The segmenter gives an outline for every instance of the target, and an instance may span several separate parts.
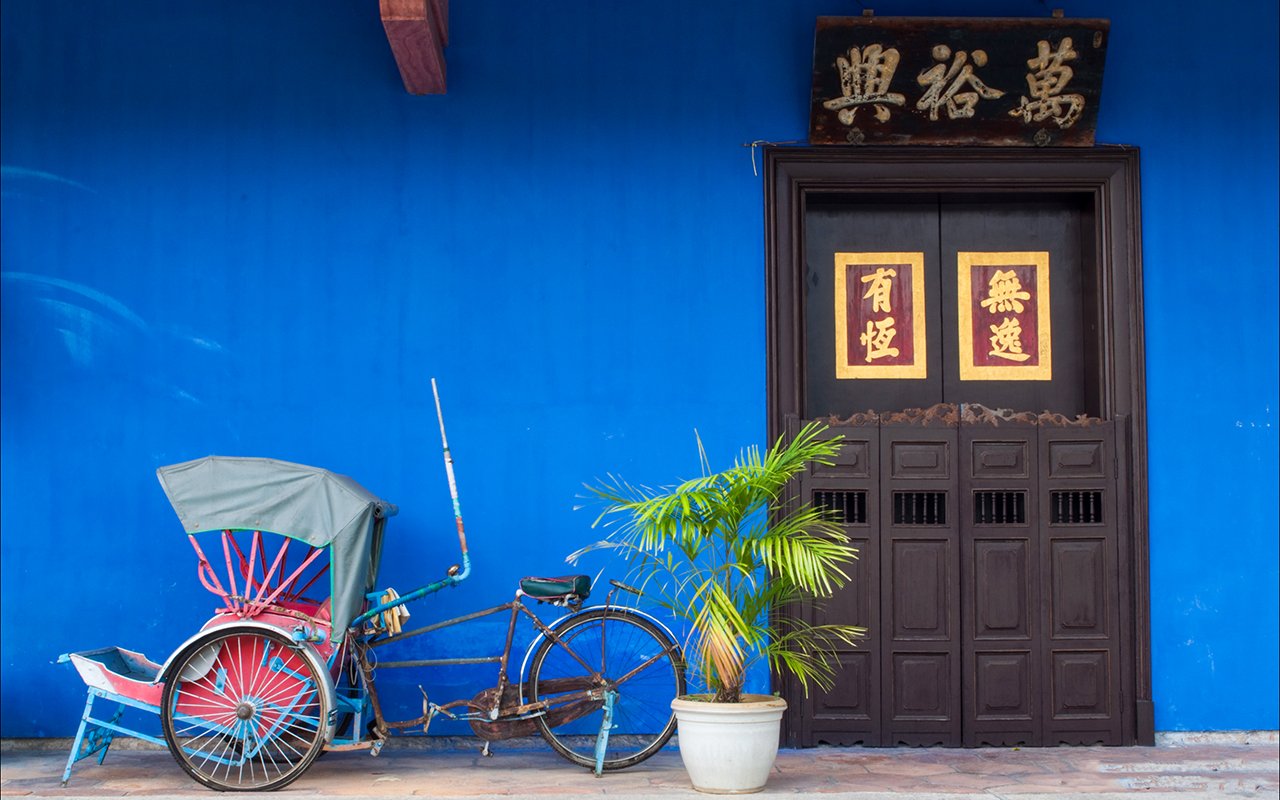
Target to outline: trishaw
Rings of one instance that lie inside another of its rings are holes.
[[[75,763],[96,753],[100,764],[116,733],[164,744],[192,778],[215,790],[274,790],[293,782],[323,751],[365,749],[376,756],[392,732],[428,727],[439,716],[467,721],[484,743],[539,733],[559,755],[598,774],[635,765],[662,749],[676,729],[669,700],[686,692],[683,659],[674,635],[658,620],[633,605],[639,591],[613,580],[602,605],[583,606],[594,589],[589,575],[521,579],[513,601],[406,632],[406,604],[463,582],[471,569],[443,416],[439,416],[446,468],[462,556],[441,578],[405,594],[375,589],[387,520],[399,510],[349,478],[321,469],[269,459],[208,457],[158,469],[158,477],[196,552],[199,583],[223,601],[212,617],[161,664],[117,647],[64,655],[89,686],[89,696],[62,779],[65,786]],[[377,669],[497,663],[497,684],[474,697],[437,704],[422,690],[422,716],[398,722],[385,719],[375,679]],[[378,660],[379,647],[502,612],[510,616],[501,653],[398,661]],[[129,707],[159,714],[163,738],[125,727],[120,716]],[[515,628],[522,618],[538,632],[517,667],[511,655]],[[532,612],[530,602],[552,603],[568,613],[548,625]],[[94,711],[95,700],[115,703],[105,715]]]

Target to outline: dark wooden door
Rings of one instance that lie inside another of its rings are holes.
[[[781,613],[856,623],[872,630],[862,646],[840,654],[842,667],[833,689],[794,703],[784,731],[788,744],[1054,744],[1060,742],[1152,743],[1141,269],[1137,153],[1130,148],[778,148],[765,149],[769,434],[774,439],[808,419],[830,421],[851,442],[841,464],[802,478],[801,495],[842,513],[846,531],[863,553],[852,584],[825,606],[784,609]],[[1041,319],[1051,322],[1051,345],[1037,338],[1037,373],[987,369],[1001,357],[1000,328],[1043,331]],[[1051,303],[1011,323],[1003,307],[986,307],[1009,268]],[[888,273],[911,279],[883,288]],[[800,696],[797,685],[783,685],[790,699]],[[891,328],[902,346],[884,344]],[[995,415],[980,406],[1020,410]],[[1040,369],[1048,351],[1053,370]]]
[[[837,464],[818,467],[801,480],[801,497],[835,512],[859,552],[849,585],[827,603],[802,610],[811,623],[842,622],[864,626],[871,632],[859,647],[840,654],[841,669],[831,692],[816,692],[799,705],[801,744],[966,745],[1120,744],[1125,713],[1121,700],[1120,537],[1116,498],[1122,489],[1116,467],[1122,460],[1114,422],[1049,414],[993,412],[980,405],[939,404],[929,409],[857,416],[833,424],[829,434],[845,439]]]

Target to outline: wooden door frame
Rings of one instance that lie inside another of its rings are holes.
[[[1133,645],[1120,667],[1125,720],[1124,744],[1153,744],[1154,718],[1151,692],[1145,364],[1138,149],[1122,146],[1053,149],[882,147],[773,147],[765,148],[767,383],[769,441],[785,433],[787,416],[804,417],[804,259],[805,219],[808,200],[819,195],[890,196],[911,193],[1073,195],[1092,202],[1093,264],[1097,272],[1097,316],[1100,356],[1096,379],[1102,419],[1127,420],[1130,462],[1121,478],[1130,535],[1120,555],[1121,624],[1129,630]],[[798,742],[796,724],[790,720],[783,731],[787,743]],[[795,696],[799,688],[784,680],[781,688]]]

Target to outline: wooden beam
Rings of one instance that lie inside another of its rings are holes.
[[[446,90],[446,69],[444,49],[448,39],[447,0],[380,0],[381,20],[406,89],[410,94],[443,94]]]

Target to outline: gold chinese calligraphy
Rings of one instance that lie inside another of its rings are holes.
[[[819,17],[816,27],[809,140],[814,144],[956,144],[1092,146],[1094,140],[1109,22],[1101,19],[983,19]]]
[[[959,370],[961,380],[1052,380],[1052,371],[1049,266],[1049,254],[1043,251],[1025,252],[962,252],[957,255]]]
[[[919,379],[927,377],[924,289],[924,256],[922,252],[898,253],[836,253],[834,266],[836,350],[835,376],[842,379],[865,378]]]

